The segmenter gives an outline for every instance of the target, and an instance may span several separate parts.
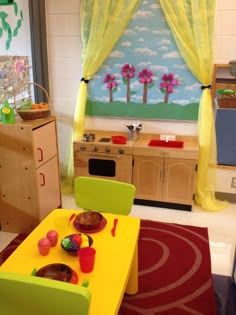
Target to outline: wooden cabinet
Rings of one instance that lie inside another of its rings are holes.
[[[212,81],[212,98],[214,101],[216,94],[216,92],[221,89],[225,89],[226,88],[231,89],[235,91],[236,89],[236,78],[230,74],[229,65],[230,64],[215,64],[214,67]]]
[[[145,134],[133,147],[133,183],[136,187],[135,203],[146,205],[180,209],[183,210],[191,210],[194,201],[195,187],[195,178],[197,170],[198,150],[198,142],[197,137],[187,136],[177,136],[176,140],[184,141],[184,148],[178,149],[174,148],[152,147],[148,146],[150,139],[159,139],[161,135]]]
[[[5,231],[19,233],[28,233],[35,228],[38,224],[51,210],[61,207],[60,181],[56,121],[54,117],[44,119],[32,121],[24,121],[20,120],[15,123],[17,124],[9,125],[0,124],[0,217],[1,229]]]
[[[168,158],[148,156],[134,156],[133,182],[136,187],[136,199],[152,200],[173,203],[192,205],[194,200],[194,189],[196,166],[196,161],[192,160],[176,158]]]

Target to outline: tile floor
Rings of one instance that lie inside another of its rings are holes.
[[[131,215],[140,217],[142,219],[148,219],[163,222],[177,223],[181,224],[205,227],[208,227],[212,265],[212,273],[217,274],[232,276],[233,263],[235,256],[236,234],[236,204],[231,203],[228,207],[221,211],[217,212],[208,212],[201,210],[198,206],[194,206],[192,211],[188,212],[179,210],[167,209],[152,207],[133,205]],[[16,234],[4,232],[0,231],[0,252],[16,235]],[[62,198],[63,208],[70,209],[75,209],[77,208],[75,204],[73,195],[64,195]]]

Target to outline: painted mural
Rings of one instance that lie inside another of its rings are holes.
[[[198,106],[201,93],[201,85],[192,74],[186,65],[178,50],[171,32],[159,4],[157,0],[143,0],[139,8],[120,39],[108,58],[88,85],[88,98],[86,106],[86,115],[91,116],[139,118],[146,119],[185,120],[197,120],[198,116]]]

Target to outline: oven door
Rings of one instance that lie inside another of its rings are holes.
[[[120,181],[124,182],[131,183],[132,179],[132,155],[112,154],[99,153],[87,152],[77,152],[76,156],[74,156],[74,177],[81,176],[89,176]]]

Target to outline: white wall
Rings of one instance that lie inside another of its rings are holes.
[[[73,119],[78,89],[81,77],[81,40],[79,18],[79,0],[72,0],[68,1],[60,0],[46,0],[48,53],[50,80],[50,91],[52,102],[53,112],[58,117],[59,137],[59,151],[61,163],[61,170],[65,162],[67,149],[70,134],[73,123]],[[229,60],[236,59],[236,29],[235,25],[236,17],[236,0],[217,0],[216,34],[215,39],[215,63],[228,63]],[[154,132],[171,133],[193,135],[197,134],[197,122],[149,121],[143,120],[144,132]],[[124,124],[124,119],[118,119],[86,118],[86,128],[126,131]],[[231,184],[232,170],[225,175],[229,177],[223,187],[218,189],[219,191],[228,190]],[[218,187],[220,182],[218,181]]]

